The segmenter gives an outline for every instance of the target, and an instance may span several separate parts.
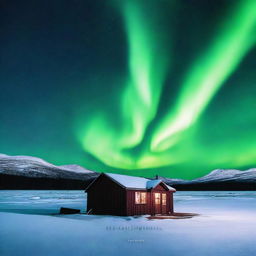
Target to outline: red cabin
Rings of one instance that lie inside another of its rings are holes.
[[[176,190],[166,184],[161,180],[158,179],[152,180],[144,178],[110,173],[103,173],[86,188],[87,196],[87,213],[103,215],[113,215],[126,216],[150,214],[152,215],[159,214],[173,214],[173,194]]]

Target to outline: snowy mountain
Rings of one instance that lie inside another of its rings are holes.
[[[194,180],[194,182],[206,182],[229,181],[235,181],[252,182],[256,182],[256,168],[255,168],[244,171],[242,171],[234,169],[227,170],[223,169],[220,169],[214,170],[207,175],[200,178]]]
[[[83,189],[94,179],[98,177],[99,173],[88,170],[78,165],[67,165],[57,166],[47,162],[40,158],[28,156],[9,156],[4,154],[0,154],[0,189]],[[214,170],[205,176],[193,180],[171,179],[163,177],[157,177],[178,190],[256,190],[256,168],[245,171],[230,169],[231,170],[220,169]]]
[[[183,190],[256,190],[256,168],[255,168],[244,171],[233,169],[217,169],[202,177],[190,181],[186,180],[170,179],[166,178],[163,180],[168,184],[178,189]]]
[[[99,175],[97,172],[91,171],[84,168],[78,165],[70,165],[56,166],[47,162],[42,159],[36,157],[26,156],[11,156],[0,154],[0,188],[8,188],[11,186],[15,187],[16,184],[18,188],[30,188],[30,184],[34,188],[36,188],[37,184],[40,184],[40,181],[45,182],[47,189],[53,188],[57,187],[58,188],[62,187],[67,189],[74,186],[69,184],[75,184],[75,188],[79,184],[83,186],[92,180]],[[40,185],[40,188],[44,189],[44,185]],[[61,182],[63,184],[59,187]]]

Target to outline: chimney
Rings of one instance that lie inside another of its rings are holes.
[[[156,180],[159,179],[159,176],[156,174],[155,178]]]

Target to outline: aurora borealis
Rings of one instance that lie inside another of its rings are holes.
[[[96,170],[151,176],[157,174],[169,177],[190,179],[203,175],[216,168],[237,168],[244,169],[256,166],[256,71],[256,0],[193,0],[189,1],[165,0],[139,0],[86,1],[78,0],[73,3],[66,1],[51,3],[27,1],[14,5],[6,2],[2,4],[1,12],[3,41],[1,64],[1,78],[0,153],[34,155],[57,164],[75,163]]]

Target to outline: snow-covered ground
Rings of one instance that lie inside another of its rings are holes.
[[[61,206],[77,208],[85,211],[86,199],[83,191],[0,191],[0,256],[10,255],[25,256],[35,255],[39,256],[64,255],[86,256],[101,255],[105,256],[112,255],[133,255],[198,256],[249,256],[256,255],[256,192],[175,192],[175,211],[180,212],[190,212],[197,213],[201,215],[190,219],[152,220],[147,220],[145,216],[137,217],[94,216],[80,215],[69,215],[61,216],[57,214]]]

